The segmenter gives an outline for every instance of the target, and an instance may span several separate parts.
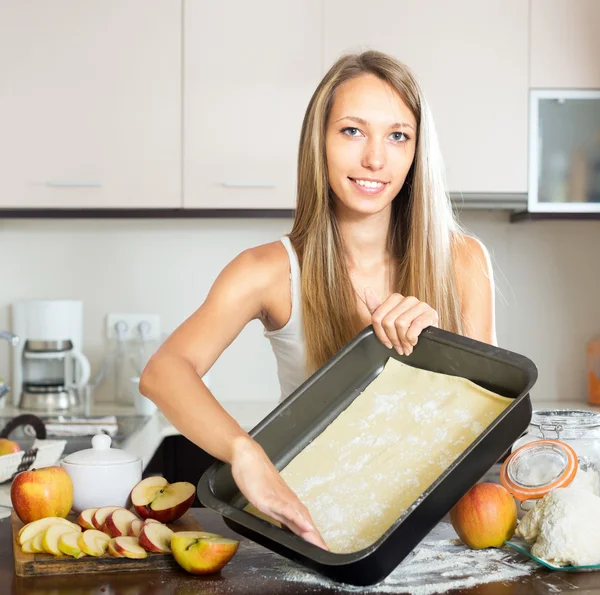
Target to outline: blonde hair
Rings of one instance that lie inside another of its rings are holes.
[[[461,332],[462,328],[452,265],[452,247],[458,228],[446,190],[441,156],[431,114],[419,85],[411,71],[403,64],[390,56],[376,51],[343,56],[329,70],[312,96],[303,122],[299,147],[296,215],[290,237],[301,263],[302,304],[307,352],[307,371],[312,372],[322,365],[361,330],[355,294],[346,265],[342,241],[332,207],[325,152],[325,133],[336,90],[345,82],[365,74],[375,75],[396,90],[412,112],[417,122],[417,140],[414,160],[402,188],[393,201],[389,235],[389,251],[395,259],[395,291],[406,296],[412,295],[427,303],[438,312],[440,327],[455,332]]]

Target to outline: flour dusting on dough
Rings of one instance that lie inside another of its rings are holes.
[[[358,551],[375,542],[497,417],[513,401],[485,390],[465,379],[417,369],[390,359],[382,372],[349,407],[312,442],[290,462],[280,474],[308,508],[318,528],[332,551],[342,553]]]

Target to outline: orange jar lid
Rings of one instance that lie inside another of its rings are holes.
[[[568,486],[574,479],[578,469],[578,460],[576,452],[566,443],[556,440],[537,440],[526,444],[514,451],[505,461],[501,469],[500,477],[502,485],[519,501],[540,499],[554,489]]]

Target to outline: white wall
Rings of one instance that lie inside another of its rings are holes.
[[[150,312],[160,314],[163,330],[171,331],[201,303],[218,272],[234,256],[247,247],[274,240],[291,229],[291,220],[263,219],[227,220],[200,219],[196,220],[0,220],[1,283],[0,288],[0,328],[10,329],[9,304],[22,298],[71,298],[84,300],[84,350],[97,371],[105,352],[104,327],[107,312]],[[509,224],[506,212],[465,212],[460,221],[485,242],[494,257],[499,295],[496,303],[499,345],[529,355],[539,367],[540,378],[532,394],[534,399],[585,401],[585,341],[600,330],[600,272],[597,261],[600,250],[600,221],[549,221]],[[273,357],[259,322],[253,322],[213,366],[212,389],[220,400],[276,400],[279,392]],[[0,342],[0,375],[10,376],[9,345]]]

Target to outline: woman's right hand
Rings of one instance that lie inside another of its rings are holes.
[[[318,531],[308,510],[285,482],[260,445],[249,437],[243,436],[234,439],[231,463],[233,477],[238,487],[249,501],[253,505],[260,511],[285,525],[293,532],[311,543],[327,550],[327,546]]]

